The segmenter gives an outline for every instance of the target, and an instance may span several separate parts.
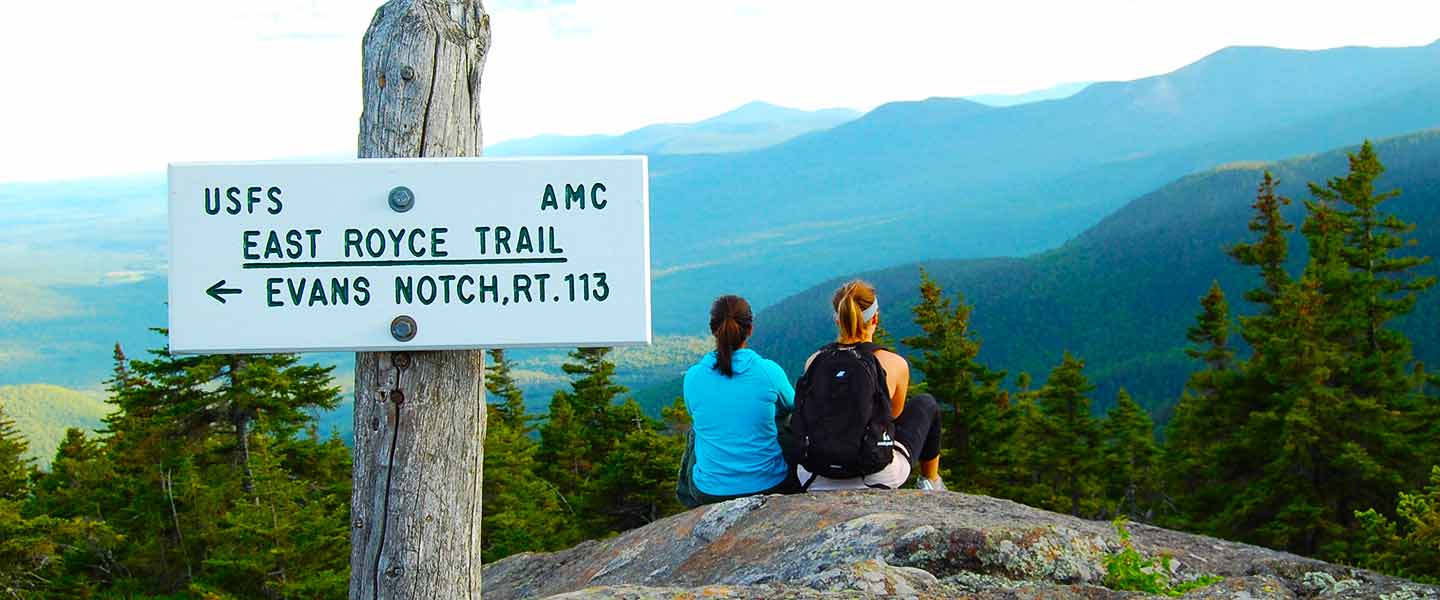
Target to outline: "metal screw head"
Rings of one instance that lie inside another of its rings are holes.
[[[361,529],[364,527],[364,523],[363,519],[356,518],[353,522],[353,527],[357,529]]]
[[[415,337],[417,330],[417,324],[414,319],[406,315],[402,315],[394,318],[390,326],[390,331],[395,340],[402,342],[407,342],[411,340]]]
[[[400,71],[401,77],[404,81],[409,81],[413,79],[415,75],[414,69],[410,66],[403,66]]]
[[[390,190],[388,197],[389,206],[396,212],[405,212],[409,210],[414,206],[415,200],[413,192],[407,186],[398,186]]]

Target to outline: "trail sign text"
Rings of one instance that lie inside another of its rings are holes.
[[[539,159],[371,159],[324,163],[175,164],[169,169],[170,260],[169,305],[170,350],[177,353],[227,353],[352,350],[358,351],[537,346],[604,346],[649,343],[650,309],[647,161],[643,156]],[[403,316],[407,330],[395,331]]]

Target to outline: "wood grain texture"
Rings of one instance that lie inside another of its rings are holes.
[[[357,353],[355,395],[350,597],[356,599],[480,598],[481,589],[481,493],[486,415],[483,381],[483,352],[471,350],[438,352]],[[481,77],[490,42],[489,18],[479,0],[392,0],[379,8],[364,38],[362,67],[363,105],[358,143],[358,157],[479,156],[482,142],[479,97]],[[444,327],[444,323],[419,323],[418,328]]]

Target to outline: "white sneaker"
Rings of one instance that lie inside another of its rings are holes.
[[[940,477],[937,477],[933,479],[926,478],[922,476],[918,480],[917,485],[918,489],[926,491],[947,491],[947,489]]]

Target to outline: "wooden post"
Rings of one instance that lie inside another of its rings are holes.
[[[486,421],[481,350],[433,352],[356,353],[350,598],[354,599],[479,598],[481,590],[481,514],[484,436]],[[378,9],[363,40],[363,107],[359,136],[358,157],[478,156],[481,152],[479,86],[490,42],[489,18],[479,0],[391,0]],[[421,321],[416,328],[445,328],[445,323]]]

